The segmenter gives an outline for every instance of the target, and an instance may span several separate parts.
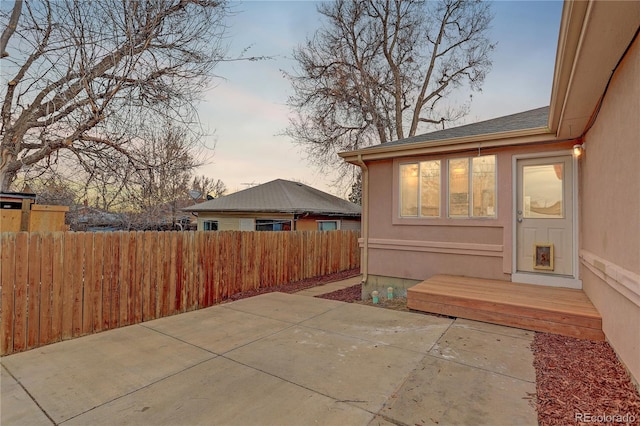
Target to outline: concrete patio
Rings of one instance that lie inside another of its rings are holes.
[[[530,349],[533,332],[471,321],[404,312],[315,298],[300,294],[272,293],[59,343],[2,358],[0,422],[4,425],[71,424],[290,425],[322,424],[331,425],[448,424],[536,425],[537,418],[533,403],[536,382]]]

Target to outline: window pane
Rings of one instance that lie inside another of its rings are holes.
[[[495,197],[496,183],[496,157],[491,154],[486,156],[474,157],[472,160],[472,168],[473,208],[473,217],[495,217],[496,213]]]
[[[436,217],[440,216],[440,163],[439,159],[434,161],[420,162],[421,182],[421,192],[420,196],[421,200],[421,216],[426,217]]]
[[[418,163],[413,164],[400,164],[400,194],[401,216],[418,216]]]
[[[321,231],[326,231],[337,230],[337,222],[335,221],[321,221],[323,222],[318,222],[318,229]]]
[[[291,231],[291,220],[266,219],[257,219],[255,227],[256,231]]]
[[[203,230],[206,231],[217,231],[218,229],[218,221],[210,221],[208,220],[203,222]]]
[[[469,216],[469,162],[467,158],[463,159],[455,159],[449,160],[449,216]]]
[[[523,210],[525,218],[564,218],[563,205],[563,163],[553,164],[530,166],[523,166]]]

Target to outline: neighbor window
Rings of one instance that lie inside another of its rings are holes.
[[[291,224],[291,220],[277,219],[256,219],[255,224],[255,231],[289,231],[292,229]]]
[[[339,222],[339,221],[322,220],[317,222],[318,224],[318,230],[321,231],[329,231],[336,230],[340,229]]]
[[[496,217],[496,156],[490,155],[467,158],[453,159],[448,160],[448,173],[449,217]]]
[[[400,164],[400,215],[403,217],[440,217],[440,160],[433,160],[414,163]]]
[[[218,221],[210,220],[204,220],[203,223],[203,230],[206,231],[217,231],[218,229]]]

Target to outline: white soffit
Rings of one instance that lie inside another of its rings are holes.
[[[632,39],[640,24],[640,1],[591,1],[584,14],[582,10],[576,10],[571,19],[583,19],[582,22],[569,22],[565,37],[575,36],[575,29],[581,26],[581,33],[576,49],[570,75],[563,74],[569,69],[568,64],[560,64],[563,61],[556,61],[556,66],[562,65],[563,69],[556,71],[558,81],[554,81],[554,96],[559,96],[551,104],[559,106],[559,100],[564,99],[560,111],[554,110],[552,114],[561,114],[551,117],[552,129],[556,117],[560,119],[557,134],[560,139],[577,137],[581,135],[594,111],[614,68]],[[571,51],[559,51],[557,55],[573,56]],[[566,92],[562,94],[563,78],[565,82]],[[558,48],[563,48],[561,39]],[[572,46],[564,46],[570,50]]]

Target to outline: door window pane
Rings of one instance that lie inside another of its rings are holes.
[[[563,188],[564,168],[562,163],[557,164],[552,164],[528,166],[523,166],[523,203],[522,210],[525,218],[564,218],[563,193]]]
[[[449,216],[469,216],[469,162],[467,157],[463,159],[453,159],[449,160]]]
[[[421,202],[421,207],[420,214],[424,217],[440,217],[440,163],[439,159],[434,161],[420,162],[421,182],[420,196]]]
[[[400,196],[401,216],[418,216],[418,172],[419,166],[416,162],[411,164],[400,164]]]

